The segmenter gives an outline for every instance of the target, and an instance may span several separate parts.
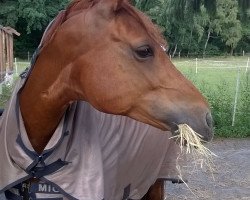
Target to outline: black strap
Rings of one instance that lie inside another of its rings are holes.
[[[37,166],[33,167],[29,172],[32,176],[32,177],[36,178],[40,178],[53,173],[55,172],[66,165],[70,163],[69,162],[63,161],[60,159],[59,159],[53,163],[50,164],[46,166],[43,161],[44,160],[39,161]]]
[[[172,178],[161,178],[158,180],[166,181],[170,181],[174,184],[179,184],[186,183],[189,181],[185,179],[183,180],[184,179]]]
[[[124,191],[122,200],[127,200],[130,194],[131,187],[130,183],[128,186],[124,188]]]
[[[5,196],[7,200],[23,200],[23,197],[19,196],[20,195],[15,194],[10,191],[6,190],[8,191],[5,191]]]
[[[4,109],[0,109],[0,115],[1,117],[4,111]]]

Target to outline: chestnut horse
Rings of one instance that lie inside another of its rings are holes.
[[[211,115],[208,104],[204,98],[191,82],[186,79],[173,65],[163,49],[166,45],[159,31],[145,15],[133,7],[125,0],[74,0],[67,9],[59,14],[46,32],[42,40],[40,53],[28,78],[20,93],[20,108],[26,130],[31,144],[37,153],[41,153],[52,136],[62,117],[71,103],[77,101],[87,101],[99,111],[111,114],[127,116],[165,131],[175,131],[178,124],[186,123],[203,136],[204,140],[211,141],[212,135]],[[158,200],[162,198],[162,182],[157,182],[144,199]]]

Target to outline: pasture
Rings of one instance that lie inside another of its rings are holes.
[[[180,59],[176,58],[172,60],[176,67],[189,79],[193,82],[208,99],[211,107],[214,120],[215,130],[217,136],[228,137],[246,137],[250,136],[250,62],[246,73],[246,69],[248,57],[227,57],[229,58],[215,57],[217,58],[202,59],[198,59],[196,64],[196,59]],[[9,97],[11,88],[3,87],[3,94],[1,95],[0,102],[1,107],[3,107]],[[17,74],[20,74],[29,64],[27,61],[17,61]],[[232,122],[234,113],[235,108],[235,117],[234,126],[232,126]],[[237,99],[235,101],[236,90],[238,89]],[[237,89],[237,79],[239,79],[239,85]],[[196,65],[197,67],[197,74],[196,71]]]
[[[240,57],[220,58],[203,59],[173,59],[172,61],[181,72],[196,85],[207,98],[211,106],[213,115],[216,135],[226,137],[245,137],[250,136],[250,68],[247,57]]]

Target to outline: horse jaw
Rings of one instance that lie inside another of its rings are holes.
[[[169,98],[155,98],[155,95],[151,96],[151,93],[143,97],[136,102],[136,105],[132,107],[128,114],[132,118],[138,120],[156,127],[165,131],[170,131],[174,134],[177,129],[178,131],[178,125],[182,124],[186,124],[190,126],[194,131],[198,133],[202,136],[204,141],[210,141],[213,137],[213,130],[212,117],[208,106],[206,101],[200,102],[194,99],[193,102],[191,100],[187,105],[187,102],[173,98],[171,99],[172,94],[169,90],[165,92]],[[165,91],[161,91],[161,92],[163,96],[164,92]]]

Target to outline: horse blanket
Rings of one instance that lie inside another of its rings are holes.
[[[37,154],[30,143],[24,126],[18,103],[18,92],[24,83],[26,78],[18,80],[12,96],[2,117],[0,125],[0,193],[5,192],[7,199],[22,199],[19,188],[21,183],[33,177],[39,178],[40,182],[34,182],[29,188],[29,192],[33,199],[52,199],[111,200],[140,199],[147,191],[151,185],[158,178],[164,178],[176,175],[176,159],[178,156],[179,149],[175,142],[169,139],[172,134],[160,130],[153,127],[126,117],[107,114],[98,111],[86,102],[76,102],[72,103],[63,117],[57,128],[42,154]]]

